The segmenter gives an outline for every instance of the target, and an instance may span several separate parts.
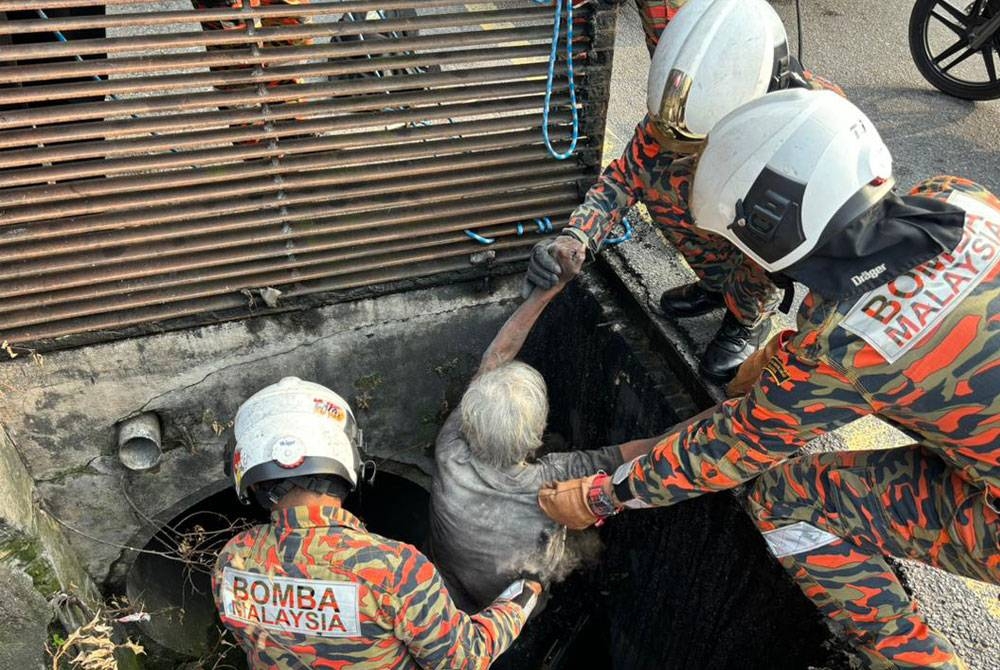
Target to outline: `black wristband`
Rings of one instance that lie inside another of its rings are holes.
[[[623,504],[633,499],[634,495],[629,485],[629,477],[626,476],[625,478],[618,482],[612,481],[612,487],[616,499],[619,504]]]

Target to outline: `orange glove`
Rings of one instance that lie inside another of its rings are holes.
[[[538,497],[539,506],[547,516],[556,522],[567,527],[572,530],[581,530],[594,524],[601,518],[592,511],[588,502],[588,493],[594,481],[599,475],[592,476],[565,481],[548,483],[539,490]]]
[[[742,363],[734,378],[726,387],[728,397],[738,397],[747,394],[760,377],[765,367],[787,340],[793,335],[795,331],[787,330],[775,334],[763,347],[752,354]]]

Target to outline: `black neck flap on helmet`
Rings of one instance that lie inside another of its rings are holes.
[[[954,250],[962,238],[965,219],[964,210],[944,201],[918,196],[899,196],[890,192],[873,206],[839,226],[831,226],[817,248],[805,258],[782,271],[825,299],[842,300],[859,296],[894,279],[903,273],[940,254]]]

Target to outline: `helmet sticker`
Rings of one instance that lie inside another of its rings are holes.
[[[233,453],[232,464],[232,475],[235,483],[238,488],[245,472],[245,466],[242,455],[242,449],[236,447]]]
[[[314,398],[314,412],[337,421],[342,421],[345,416],[344,410],[334,403],[320,398]]]

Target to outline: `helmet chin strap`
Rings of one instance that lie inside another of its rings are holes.
[[[793,304],[795,292],[794,281],[787,275],[781,272],[767,273],[771,280],[783,293],[781,301],[777,309],[785,315],[789,315]]]
[[[653,133],[657,141],[662,148],[673,153],[689,155],[699,154],[704,148],[706,142],[706,138],[694,139],[685,139],[679,138],[672,132],[663,128],[659,120],[655,120],[652,125]]]

